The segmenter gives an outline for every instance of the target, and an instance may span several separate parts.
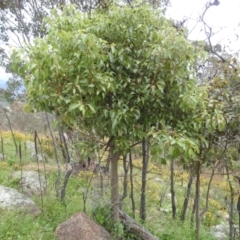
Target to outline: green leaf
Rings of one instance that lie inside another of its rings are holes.
[[[81,104],[79,103],[74,103],[69,106],[69,111],[71,111],[75,109],[80,107]]]
[[[114,57],[112,53],[110,51],[109,55],[110,61],[112,64],[114,61]]]
[[[82,42],[80,42],[79,45],[80,50],[83,52],[84,52],[85,48],[85,44]]]
[[[96,111],[93,105],[91,104],[87,104],[87,106],[88,106],[92,113],[96,113]]]

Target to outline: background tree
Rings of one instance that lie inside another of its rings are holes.
[[[203,12],[200,16],[198,22],[201,23],[206,36],[206,41],[194,41],[193,45],[202,45],[207,54],[207,58],[196,65],[196,72],[199,79],[199,85],[207,87],[207,91],[210,99],[209,110],[214,112],[217,106],[221,108],[223,119],[222,126],[216,127],[217,123],[216,120],[210,119],[207,121],[205,127],[210,126],[210,129],[203,131],[208,143],[207,145],[201,147],[202,151],[202,162],[205,163],[205,167],[212,167],[212,175],[210,179],[209,186],[210,186],[214,172],[217,166],[221,165],[226,167],[229,183],[229,187],[231,190],[230,203],[228,207],[230,216],[229,227],[230,231],[229,235],[232,240],[233,238],[233,200],[235,193],[230,178],[231,153],[232,147],[236,145],[239,134],[238,122],[239,116],[239,102],[238,104],[239,92],[238,88],[239,80],[239,63],[237,59],[238,53],[229,53],[227,50],[227,46],[221,45],[219,43],[214,45],[212,39],[216,34],[211,26],[205,21],[205,16],[209,8],[220,5],[218,1],[214,1],[214,3],[209,2],[207,3]],[[208,199],[206,199],[206,206],[199,216],[200,220],[208,209]],[[199,222],[197,228],[200,227],[200,221],[196,215],[196,221]],[[207,198],[210,196],[207,193]]]

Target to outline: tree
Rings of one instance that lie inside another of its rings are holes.
[[[0,50],[0,66],[4,68],[7,72],[11,72],[11,62],[9,58],[9,47],[17,47],[21,48],[25,42],[31,42],[34,38],[39,37],[43,37],[45,34],[45,29],[42,27],[43,23],[43,19],[48,16],[52,9],[60,8],[60,9],[69,4],[75,4],[80,11],[90,13],[95,9],[100,8],[100,9],[105,8],[105,10],[112,1],[98,0],[35,0],[20,0],[10,0],[8,1],[0,1],[0,30],[0,41],[1,45]],[[7,87],[7,92],[8,98],[15,98],[14,93],[11,97],[11,91],[16,92],[19,85],[22,87],[23,83],[22,79],[14,75],[10,83]],[[155,0],[150,2],[151,6],[155,8],[162,9],[164,12],[170,3],[170,0]],[[126,4],[132,5],[134,3],[130,0],[128,0],[123,2]],[[13,88],[15,85],[16,89]]]
[[[230,239],[234,239],[233,222],[233,217],[234,191],[230,178],[230,171],[231,159],[238,150],[236,149],[232,152],[232,148],[236,148],[239,143],[238,139],[239,137],[239,116],[240,111],[239,106],[239,69],[238,53],[234,54],[229,53],[226,46],[222,47],[219,43],[214,46],[212,42],[212,39],[215,34],[212,27],[205,21],[205,15],[210,7],[219,5],[219,1],[214,1],[214,3],[207,3],[201,17],[200,17],[206,37],[207,44],[204,41],[204,49],[208,52],[208,56],[198,69],[198,73],[202,81],[208,88],[209,95],[212,100],[211,108],[214,111],[218,105],[222,108],[222,115],[224,119],[224,124],[218,128],[214,128],[215,123],[210,120],[206,123],[214,126],[209,132],[207,132],[208,147],[203,148],[202,157],[207,164],[213,168],[212,174],[214,174],[215,169],[219,163],[223,162],[226,170],[230,192],[230,203],[227,207],[229,210],[229,235]],[[208,199],[206,199],[206,206],[200,215],[201,217],[207,211],[208,205]],[[209,189],[206,197],[208,197]],[[212,178],[214,176],[211,176],[210,183]],[[218,159],[214,161],[211,159]]]
[[[143,6],[136,8],[124,7],[120,8],[112,7],[105,11],[93,11],[90,19],[88,14],[80,12],[70,5],[62,11],[54,10],[45,23],[46,35],[42,38],[35,39],[33,43],[12,54],[13,68],[24,79],[29,103],[36,109],[55,113],[67,124],[73,128],[83,127],[90,130],[94,128],[99,137],[108,137],[112,154],[111,165],[113,214],[114,219],[118,220],[118,183],[117,160],[120,153],[128,150],[131,142],[140,141],[163,129],[167,125],[180,130],[187,117],[189,120],[195,108],[190,105],[192,100],[198,105],[196,82],[192,73],[193,66],[199,55],[199,51],[185,39],[159,11],[152,11],[151,7]],[[188,141],[188,145],[196,146]]]

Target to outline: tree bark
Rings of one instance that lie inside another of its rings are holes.
[[[123,193],[121,197],[120,198],[120,202],[121,206],[120,209],[122,209],[122,204],[123,200],[127,197],[127,189],[128,177],[129,163],[128,158],[129,160],[129,154],[126,154],[123,158],[123,164],[124,172],[123,187]]]
[[[118,160],[120,155],[118,152],[114,152],[115,150],[115,148],[113,144],[110,145],[111,163],[111,202],[112,206],[111,210],[112,212],[111,214],[113,222],[115,222],[119,221],[119,201],[118,182]]]
[[[214,175],[215,171],[215,167],[213,167],[211,176],[209,181],[208,186],[206,197],[206,201],[205,208],[200,214],[200,219],[202,219],[202,218],[207,211],[208,211],[209,205],[209,200],[211,185]]]
[[[0,131],[1,135],[1,147],[2,157],[3,159],[1,160],[5,161],[5,157],[4,148],[4,144],[3,140],[4,142],[2,135],[2,134]]]
[[[175,196],[174,181],[174,162],[172,159],[170,167],[171,177],[171,195],[172,211],[172,216],[174,220],[176,217],[176,209]]]
[[[191,225],[193,228],[194,222],[194,215],[196,211],[196,195],[194,198],[194,203],[192,208],[191,217],[190,222],[191,220]]]
[[[132,205],[132,210],[133,218],[135,218],[135,207],[134,192],[133,177],[133,167],[132,158],[131,149],[129,153],[130,170],[130,184],[131,188],[130,193],[130,197]]]
[[[197,164],[196,183],[196,194],[195,198],[196,214],[196,240],[199,240],[200,238],[200,229],[201,225],[200,208],[200,173],[201,165],[199,161]]]
[[[69,162],[70,164],[70,157],[67,144],[66,141],[63,131],[62,127],[59,126],[58,128],[59,132],[60,140],[61,144],[61,148],[63,157],[65,160],[66,166]]]
[[[187,210],[189,200],[191,192],[192,183],[193,183],[194,176],[190,173],[189,178],[187,189],[187,191],[184,201],[182,209],[181,215],[180,217],[181,221],[185,221],[185,218]]]
[[[60,162],[58,156],[57,147],[57,143],[55,135],[53,130],[51,126],[49,118],[48,113],[44,113],[46,114],[46,118],[49,129],[53,143],[55,158],[56,158],[56,162],[58,170],[57,173],[58,173],[57,176],[57,181],[56,179],[55,184],[56,196],[59,197],[59,188],[61,177],[61,171]]]
[[[237,208],[238,214],[238,231],[239,233],[238,234],[240,235],[240,196],[238,196]]]
[[[18,155],[18,148],[16,140],[13,132],[11,123],[9,118],[5,110],[0,103],[0,107],[2,108],[3,112],[7,119],[10,131],[12,136],[16,151],[16,155]]]
[[[141,225],[134,221],[134,219],[133,219],[125,213],[121,211],[119,211],[120,220],[121,220],[123,224],[126,228],[128,232],[133,234],[135,235],[137,239],[148,240],[159,240],[159,238],[150,233],[150,232]]]
[[[143,222],[146,220],[146,192],[147,174],[149,158],[149,141],[144,138],[142,141],[142,148],[143,158],[142,175],[142,186],[141,191],[140,208],[140,217]]]
[[[72,169],[68,170],[65,174],[65,175],[63,183],[61,190],[61,201],[64,202],[65,202],[66,190],[67,184],[70,176],[73,170],[74,169]]]
[[[229,185],[230,191],[230,197],[229,214],[229,238],[230,240],[234,239],[234,232],[233,223],[234,201],[234,191],[230,177],[228,162],[227,157],[225,157],[225,162],[226,170],[227,180]]]

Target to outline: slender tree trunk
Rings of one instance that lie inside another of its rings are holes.
[[[35,152],[36,158],[38,169],[38,178],[40,189],[41,197],[42,209],[43,207],[43,196],[42,187],[41,176],[40,171],[39,160],[38,155],[37,140],[37,132],[35,129],[34,136],[34,142]]]
[[[46,182],[46,189],[46,191],[48,186],[47,185],[48,184],[47,181],[47,176],[46,163],[44,157],[42,146],[41,140],[40,139],[37,133],[37,131],[35,131],[36,136],[38,144],[39,144],[41,156],[43,160],[44,159],[43,163],[44,169],[44,174]],[[25,143],[25,156],[27,151],[26,146],[26,141]],[[38,153],[37,155],[36,150],[35,148],[35,153],[38,161]]]
[[[21,174],[21,181],[22,183],[23,173],[23,167],[22,158],[21,143],[19,143],[19,156],[21,171],[20,170]],[[21,184],[21,189],[23,194],[23,184]]]
[[[133,171],[132,156],[131,151],[130,149],[129,155],[130,171],[130,184],[131,188],[130,197],[132,205],[132,210],[133,218],[135,218],[135,207],[134,192],[133,177]]]
[[[60,139],[61,144],[61,148],[63,156],[65,160],[66,165],[70,162],[70,158],[68,148],[65,137],[63,133],[63,131],[61,127],[60,126],[58,127]]]
[[[174,181],[174,162],[172,159],[170,166],[170,170],[171,174],[170,178],[171,182],[171,189],[170,187],[171,192],[171,196],[172,210],[172,216],[174,220],[176,217],[176,209],[175,196]]]
[[[0,103],[0,107],[1,107],[3,111],[5,116],[6,116],[8,123],[11,134],[13,139],[16,151],[16,156],[18,153],[18,148],[16,140],[13,132],[11,123],[9,118],[6,112]]]
[[[106,165],[105,169],[105,173],[108,173],[109,171],[109,169],[111,161],[111,154],[109,154]]]
[[[180,217],[181,221],[185,221],[186,214],[189,200],[191,192],[191,189],[194,178],[194,177],[190,172],[189,177],[189,179],[187,188],[187,192],[185,197],[182,209],[181,215]]]
[[[192,208],[191,217],[191,225],[193,228],[194,222],[194,215],[196,211],[196,195],[194,198],[194,203]]]
[[[196,210],[196,239],[199,240],[200,240],[200,229],[201,225],[200,210],[200,173],[201,165],[199,161],[197,164],[196,183],[196,194],[195,198]]]
[[[119,199],[118,182],[118,161],[120,154],[116,152],[115,151],[114,153],[115,149],[113,144],[110,145],[111,169],[111,195],[112,213],[112,218],[113,222],[115,222],[119,221]]]
[[[208,210],[209,206],[209,202],[210,192],[212,180],[213,180],[216,167],[213,167],[211,176],[209,181],[208,186],[206,197],[206,201],[205,208],[203,210],[200,214],[200,218],[201,220],[204,215]]]
[[[240,237],[240,196],[239,194],[238,199],[237,205],[238,217],[238,234]]]
[[[128,177],[129,163],[128,159],[129,161],[129,154],[126,154],[123,158],[123,163],[124,173],[123,188],[123,193],[121,197],[120,198],[120,204],[121,204],[120,208],[122,209],[122,204],[123,200],[127,197],[127,189]]]
[[[55,184],[56,196],[59,197],[59,188],[61,177],[61,171],[60,162],[58,157],[57,148],[57,142],[55,136],[55,135],[52,128],[50,123],[48,114],[46,112],[46,117],[47,123],[49,128],[53,143],[54,148],[54,152],[55,156],[58,169],[58,173],[57,180],[56,179]]]
[[[61,189],[61,201],[65,202],[63,201],[65,201],[66,191],[67,184],[70,176],[73,170],[74,169],[71,169],[67,171],[64,178],[63,185]]]
[[[2,135],[2,131],[1,134],[1,149],[3,161],[5,161],[5,157],[4,148],[4,144],[3,140],[4,142]]]
[[[239,190],[238,192],[238,198],[237,205],[238,219],[238,234],[240,237],[240,199]],[[239,186],[240,188],[240,177],[236,176],[234,176],[236,180],[237,178]]]
[[[225,157],[225,161],[226,171],[227,178],[230,190],[230,198],[229,215],[229,239],[232,240],[234,239],[234,232],[233,223],[234,201],[234,191],[230,177],[228,162],[227,157]]]
[[[146,192],[147,174],[149,158],[149,141],[144,138],[142,141],[142,148],[143,158],[142,175],[142,186],[141,191],[140,208],[140,217],[143,223],[146,219]]]

